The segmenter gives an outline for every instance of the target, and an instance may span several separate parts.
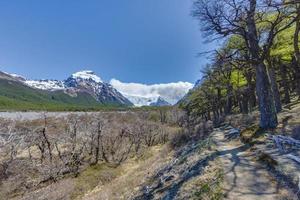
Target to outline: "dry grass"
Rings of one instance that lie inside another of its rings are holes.
[[[88,167],[82,172],[81,172],[79,176],[73,179],[75,186],[74,190],[71,194],[71,199],[80,198],[87,192],[93,189],[97,186],[106,184],[110,182],[122,173],[120,167],[112,166],[108,164],[102,163],[104,164],[99,164]]]
[[[200,176],[195,177],[189,181],[183,184],[182,188],[177,199],[186,199],[199,200],[197,199],[206,200],[219,200],[223,198],[222,183],[224,178],[224,174],[223,170],[220,165],[220,161],[219,160],[215,160],[215,161],[209,163],[209,165],[204,169],[203,174],[202,172]]]
[[[283,109],[283,111],[282,112],[278,114],[278,118],[279,124],[276,131],[281,134],[288,135],[290,135],[296,127],[300,125],[300,114],[299,116],[300,110],[300,103],[297,101],[296,101],[287,106],[290,108],[288,109]]]
[[[257,111],[247,114],[238,114],[230,115],[226,117],[225,122],[229,123],[232,126],[240,129],[244,129],[245,128],[253,125],[254,124],[258,124],[259,120],[259,113]]]
[[[136,158],[130,159],[119,168],[121,175],[114,179],[110,182],[106,184],[101,184],[99,185],[89,192],[88,191],[82,199],[89,200],[95,200],[110,199],[112,200],[129,199],[134,196],[141,190],[140,186],[147,182],[150,177],[159,169],[171,159],[172,154],[166,145],[160,145],[150,148],[150,149],[147,157],[143,157],[143,159],[138,159]]]
[[[242,142],[248,144],[254,142],[254,139],[258,138],[260,136],[264,133],[264,130],[262,129],[257,125],[252,125],[252,126],[245,128],[247,129],[242,130],[240,134],[240,138]]]

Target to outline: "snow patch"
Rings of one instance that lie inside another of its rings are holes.
[[[71,78],[77,79],[90,80],[91,80],[97,83],[101,83],[103,82],[101,78],[98,76],[92,71],[88,70],[83,70],[85,71],[80,71],[75,73],[71,75]]]
[[[26,80],[25,83],[26,84],[31,87],[43,90],[51,90],[49,91],[61,90],[65,89],[65,86],[63,82],[62,81],[52,80]]]
[[[2,71],[2,73],[4,73],[5,74],[13,77],[21,80],[26,80],[26,78],[20,75],[12,73],[10,73]]]
[[[17,78],[21,79],[26,80],[26,78],[20,75],[16,74],[8,74],[15,78]]]
[[[136,106],[150,105],[151,103],[155,103],[158,99],[160,97],[171,104],[176,104],[180,99],[184,97],[187,92],[192,88],[193,88],[193,84],[186,82],[169,83],[163,84],[157,84],[149,85],[137,83],[124,83],[113,78],[110,82],[111,85],[119,91],[126,97]]]
[[[130,101],[137,107],[145,106],[149,106],[154,103],[156,103],[159,97],[159,96],[146,97],[144,96],[133,95],[122,93],[123,95],[124,96]]]

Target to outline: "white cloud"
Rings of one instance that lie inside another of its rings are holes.
[[[181,99],[193,86],[193,84],[186,82],[169,83],[163,84],[157,84],[149,85],[137,83],[124,83],[118,80],[114,79],[110,80],[110,84],[124,95],[127,96],[132,96],[146,98],[153,98],[161,96],[164,99],[170,103],[173,104],[177,103],[177,101]]]

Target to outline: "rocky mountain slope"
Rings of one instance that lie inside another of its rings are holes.
[[[63,90],[66,94],[73,95],[79,92],[85,92],[89,94],[95,98],[98,102],[103,103],[109,103],[125,105],[134,105],[130,101],[109,84],[102,81],[103,80],[92,71],[84,70],[86,71],[80,71],[73,74],[64,81],[52,80],[38,80],[34,81],[30,80],[26,80],[24,83],[31,87],[44,90],[53,91]]]
[[[84,91],[95,97],[97,101],[101,102],[102,103],[110,102],[125,105],[133,105],[130,101],[108,83],[103,82],[100,77],[97,76],[94,72],[90,71],[82,71],[72,74],[66,81],[65,79],[64,84],[65,88],[77,91]]]

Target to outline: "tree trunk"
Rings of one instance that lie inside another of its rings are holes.
[[[211,120],[211,112],[208,108],[207,115],[207,119],[210,120]]]
[[[274,104],[273,96],[267,72],[266,67],[263,62],[259,64],[258,64],[256,68],[256,90],[258,98],[259,103],[260,117],[260,124],[261,128],[275,128],[278,124],[275,105]]]
[[[255,88],[255,84],[253,80],[252,81],[253,77],[253,72],[248,70],[244,75],[247,81],[248,92],[249,104],[249,111],[251,112],[256,105],[256,101]]]
[[[249,96],[248,89],[244,89],[242,93],[242,103],[241,101],[242,105],[242,113],[244,114],[248,114],[249,112],[249,107],[248,109],[249,101]]]
[[[99,122],[98,121],[97,130],[97,138],[96,142],[95,155],[95,159],[94,164],[97,164],[99,160],[100,147],[101,131],[101,126]]]
[[[297,82],[296,87],[296,91],[300,99],[300,55],[299,42],[300,24],[300,7],[298,7],[297,10],[296,24],[295,26],[294,39],[293,44],[294,42],[294,56],[296,63],[295,61],[296,80]]]
[[[293,56],[292,60],[291,65],[293,69],[293,79],[290,79],[294,81],[291,81],[292,90],[296,92],[299,97],[300,97],[300,67],[298,67],[297,60],[295,56]]]
[[[274,71],[273,63],[268,59],[269,66],[268,69],[271,85],[274,98],[275,105],[277,113],[280,113],[278,112],[282,111],[282,106],[280,96],[280,94],[277,83],[276,78],[275,69]]]
[[[227,85],[227,95],[226,100],[225,113],[226,115],[231,114],[232,110],[232,95],[233,97],[232,91],[232,87],[229,83],[229,85]]]
[[[260,54],[261,50],[259,44],[256,25],[255,21],[256,5],[256,0],[250,0],[250,8],[248,12],[247,21],[247,27],[248,31],[245,39],[249,46],[249,51],[251,55],[251,61],[255,67],[256,73],[256,92],[258,97],[260,114],[260,127],[266,129],[270,128],[274,128],[278,125],[276,109],[274,104],[274,100],[270,83],[266,67],[264,63],[264,60]]]
[[[290,90],[288,81],[287,80],[287,66],[286,66],[281,63],[279,63],[280,67],[280,75],[282,80],[282,84],[284,91],[284,97],[283,102],[286,104],[290,103],[290,97],[289,90]]]
[[[236,96],[236,99],[239,107],[240,113],[243,113],[243,108],[242,101],[243,97],[240,90],[238,89]]]
[[[217,105],[218,109],[219,115],[222,115],[223,111],[222,113],[222,98],[221,89],[219,86],[217,89],[217,103],[218,107]]]
[[[249,101],[250,111],[253,111],[255,106],[257,105],[256,95],[255,92],[255,87],[256,89],[255,83],[251,83],[249,84],[250,90],[250,97]]]

